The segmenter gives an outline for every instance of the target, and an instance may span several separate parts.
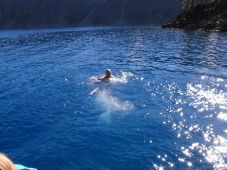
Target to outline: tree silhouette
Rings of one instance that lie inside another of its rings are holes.
[[[194,8],[194,0],[182,0],[182,7],[183,11],[187,11],[191,9],[193,6]]]

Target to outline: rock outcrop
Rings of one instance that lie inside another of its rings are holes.
[[[198,5],[188,11],[185,12],[177,17],[176,21],[172,23],[162,26],[164,28],[176,28],[193,30],[196,29],[210,31],[227,31],[227,0],[217,0],[213,2],[208,4],[206,4]]]

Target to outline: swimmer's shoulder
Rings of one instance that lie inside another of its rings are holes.
[[[108,83],[112,80],[105,78],[104,77],[101,81],[101,82]]]

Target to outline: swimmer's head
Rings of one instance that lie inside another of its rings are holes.
[[[110,69],[109,69],[105,70],[106,79],[107,78],[108,78],[112,77],[112,73]]]
[[[0,169],[3,170],[16,170],[16,169],[13,163],[7,156],[2,153],[0,153]]]

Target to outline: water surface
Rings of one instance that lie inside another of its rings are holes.
[[[0,32],[0,121],[0,151],[6,153],[16,162],[43,170],[53,169],[58,170],[69,170],[100,169],[119,170],[180,169],[227,169],[227,34],[223,33],[174,30],[155,27],[92,27],[90,28],[52,29],[36,30],[8,30]],[[106,68],[111,68],[114,75],[122,81],[106,84],[92,84],[89,78],[102,74]]]

